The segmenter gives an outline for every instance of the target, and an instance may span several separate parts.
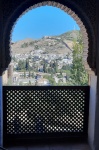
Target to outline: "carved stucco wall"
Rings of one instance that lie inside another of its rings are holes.
[[[24,12],[29,9],[35,7],[33,8],[38,7],[44,5],[51,5],[57,7],[58,7],[66,12],[72,16],[76,21],[80,27],[82,32],[84,45],[84,61],[88,70],[90,70],[90,68],[94,71],[96,71],[96,47],[95,43],[96,31],[96,0],[74,0],[56,0],[52,1],[40,0],[16,0],[18,1],[12,0],[1,0],[0,4],[1,8],[0,14],[1,18],[1,22],[0,26],[2,27],[3,25],[2,33],[0,37],[1,38],[0,41],[2,41],[0,48],[0,54],[2,55],[0,61],[0,69],[0,75],[6,69],[11,59],[10,56],[10,44],[11,32],[16,21],[23,13]],[[87,63],[88,61],[88,65]]]

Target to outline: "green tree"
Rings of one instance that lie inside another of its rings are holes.
[[[28,43],[25,43],[21,45],[21,48],[25,48],[28,47]]]
[[[32,72],[32,78],[36,77],[34,76],[34,72]]]
[[[31,85],[31,81],[29,79],[29,84],[27,85]]]
[[[24,78],[26,78],[26,71],[24,69]]]
[[[84,67],[82,58],[83,48],[83,44],[81,35],[80,34],[77,40],[78,41],[74,41],[73,48],[73,63],[71,69],[70,73],[71,71],[71,77],[70,75],[71,81],[70,79],[71,84],[76,85],[88,85],[88,75]]]
[[[24,70],[25,68],[25,62],[21,60],[19,60],[17,68],[17,70]]]
[[[53,66],[53,67],[55,71],[56,74],[58,71],[58,65],[57,61],[54,61]]]
[[[50,74],[52,73],[52,70],[49,66],[47,69],[47,73],[51,73]]]
[[[26,65],[25,66],[26,70],[29,70],[30,65],[29,67],[29,61],[30,60],[26,59]]]
[[[47,65],[45,60],[42,61],[44,61],[43,68],[44,73],[47,73]]]
[[[55,85],[56,84],[54,78],[53,78],[51,74],[51,76],[45,75],[44,78],[48,79],[51,85]]]
[[[31,72],[29,68],[29,79],[31,76]]]
[[[70,56],[70,53],[68,51],[67,58],[71,57]]]
[[[12,58],[12,60],[16,62],[17,61],[14,55]]]

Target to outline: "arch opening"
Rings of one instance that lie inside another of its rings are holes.
[[[88,36],[85,28],[83,24],[76,14],[70,9],[58,3],[59,4],[55,3],[50,2],[52,3],[44,3],[46,2],[42,3],[42,5],[41,4],[41,3],[32,7],[28,9],[28,11],[33,8],[37,8],[38,6],[43,6],[44,7],[45,5],[52,6],[59,8],[71,16],[72,16],[72,17],[78,24],[79,25],[82,36],[83,42],[83,49],[84,49],[83,51],[84,55],[83,60],[84,58],[84,64],[87,64],[87,65],[84,66],[88,69],[89,66],[88,65],[86,62],[87,61],[88,53]],[[28,47],[28,43],[26,42],[22,44],[21,47],[21,48],[25,48]],[[25,76],[23,77],[27,76],[33,76],[31,75],[29,75],[30,74],[31,74],[29,71],[28,75],[27,75],[25,74],[27,73],[23,73],[23,74],[19,76]],[[54,38],[54,42],[58,40],[58,41],[63,39],[59,37],[58,36],[55,40]],[[56,37],[52,37],[48,36],[49,37],[43,37],[43,38],[47,39],[51,39]],[[63,45],[64,44],[66,46],[68,46],[68,44],[66,45],[67,44],[63,41],[65,40],[61,41]],[[41,49],[38,49],[38,45],[37,45],[38,43],[34,46],[37,46],[37,47],[34,48],[39,50]],[[30,41],[29,45],[30,43],[30,45],[33,44],[33,41]],[[76,38],[76,45],[77,47],[77,42],[78,42]],[[53,80],[48,77],[47,78],[50,80]],[[67,47],[70,49],[73,49],[69,47]],[[44,70],[44,66],[43,64],[43,68]],[[10,33],[13,33],[13,29],[12,32]],[[11,46],[12,43],[10,43]],[[72,31],[75,32],[77,31]],[[74,38],[73,40],[75,40]],[[11,40],[9,41],[11,42]],[[64,67],[63,65],[62,67]],[[14,30],[14,27],[13,28]],[[10,37],[11,39],[11,36]],[[59,38],[61,39],[58,39]],[[10,68],[11,70],[11,67]],[[29,81],[30,83],[30,80]]]
[[[73,18],[76,22],[80,28],[82,34],[83,44],[84,45],[83,52],[83,58],[85,66],[86,69],[90,71],[91,69],[88,64],[87,61],[88,56],[89,42],[87,30],[85,26],[82,21],[74,11],[72,11],[72,9],[64,5],[57,2],[51,1],[43,1],[45,2],[34,4],[36,5],[31,6],[24,11],[21,15],[20,14],[18,18],[15,18],[17,19],[13,22],[13,26],[12,26],[10,31],[10,35],[9,44],[11,41],[12,34],[15,24],[16,26],[16,23],[21,16],[22,16],[30,10],[35,9],[33,8],[37,8],[43,6],[52,6],[58,8],[59,8],[65,12]],[[10,47],[10,44],[9,45]]]

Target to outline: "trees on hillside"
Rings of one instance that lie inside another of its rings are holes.
[[[24,70],[25,68],[25,61],[19,60],[17,68],[17,70]]]
[[[83,48],[83,44],[81,34],[80,34],[77,40],[78,41],[74,41],[73,48],[73,63],[71,67],[70,74],[71,72],[71,77],[70,75],[71,81],[70,81],[71,83],[69,84],[76,85],[88,85],[88,75],[84,67],[82,58]]]
[[[29,63],[29,60],[27,59],[26,58],[25,69],[28,70],[30,69]]]
[[[30,77],[34,78],[35,77],[33,72],[37,72],[40,71],[44,73],[52,74],[52,76],[45,78],[49,78],[49,80],[51,83],[51,85],[56,85],[55,80],[53,77],[59,78],[60,75],[62,79],[63,78],[67,79],[63,81],[61,80],[60,82],[63,84],[64,81],[64,85],[87,85],[88,83],[88,76],[85,70],[82,59],[83,48],[83,44],[81,34],[79,34],[78,38],[75,39],[73,43],[73,50],[72,54],[73,58],[72,64],[61,63],[61,61],[63,58],[63,57],[60,56],[60,57],[53,60],[53,58],[51,61],[47,61],[46,58],[43,57],[39,59],[34,59],[34,57],[32,58],[29,54],[29,57],[25,60],[19,60],[17,70],[19,71],[23,71],[24,73],[24,78],[26,78],[26,72],[30,73],[29,74],[29,79]],[[64,59],[71,59],[71,53],[69,53],[65,56],[64,56]],[[65,73],[66,74],[64,78],[63,73]],[[41,70],[37,68],[42,68]],[[15,61],[15,58],[12,59]],[[36,60],[38,61],[36,64]],[[23,45],[26,46],[27,44]],[[44,56],[44,53],[43,54]]]
[[[26,61],[20,60],[19,60],[17,68],[17,70],[21,71],[22,70],[26,70],[26,71],[30,70],[29,60],[27,58]]]

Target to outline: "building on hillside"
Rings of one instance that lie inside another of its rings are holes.
[[[50,86],[49,80],[48,80],[44,78],[38,78],[40,79],[36,80],[36,85],[39,86]]]
[[[38,73],[37,75],[36,73],[35,79],[37,80],[41,78],[43,78],[43,76],[42,75]]]
[[[20,74],[17,72],[13,72],[13,84],[17,84],[19,77],[20,79]]]
[[[28,85],[35,85],[35,79],[31,78],[32,79],[26,79],[28,78],[24,79],[19,79],[17,85],[25,85],[23,86]]]

